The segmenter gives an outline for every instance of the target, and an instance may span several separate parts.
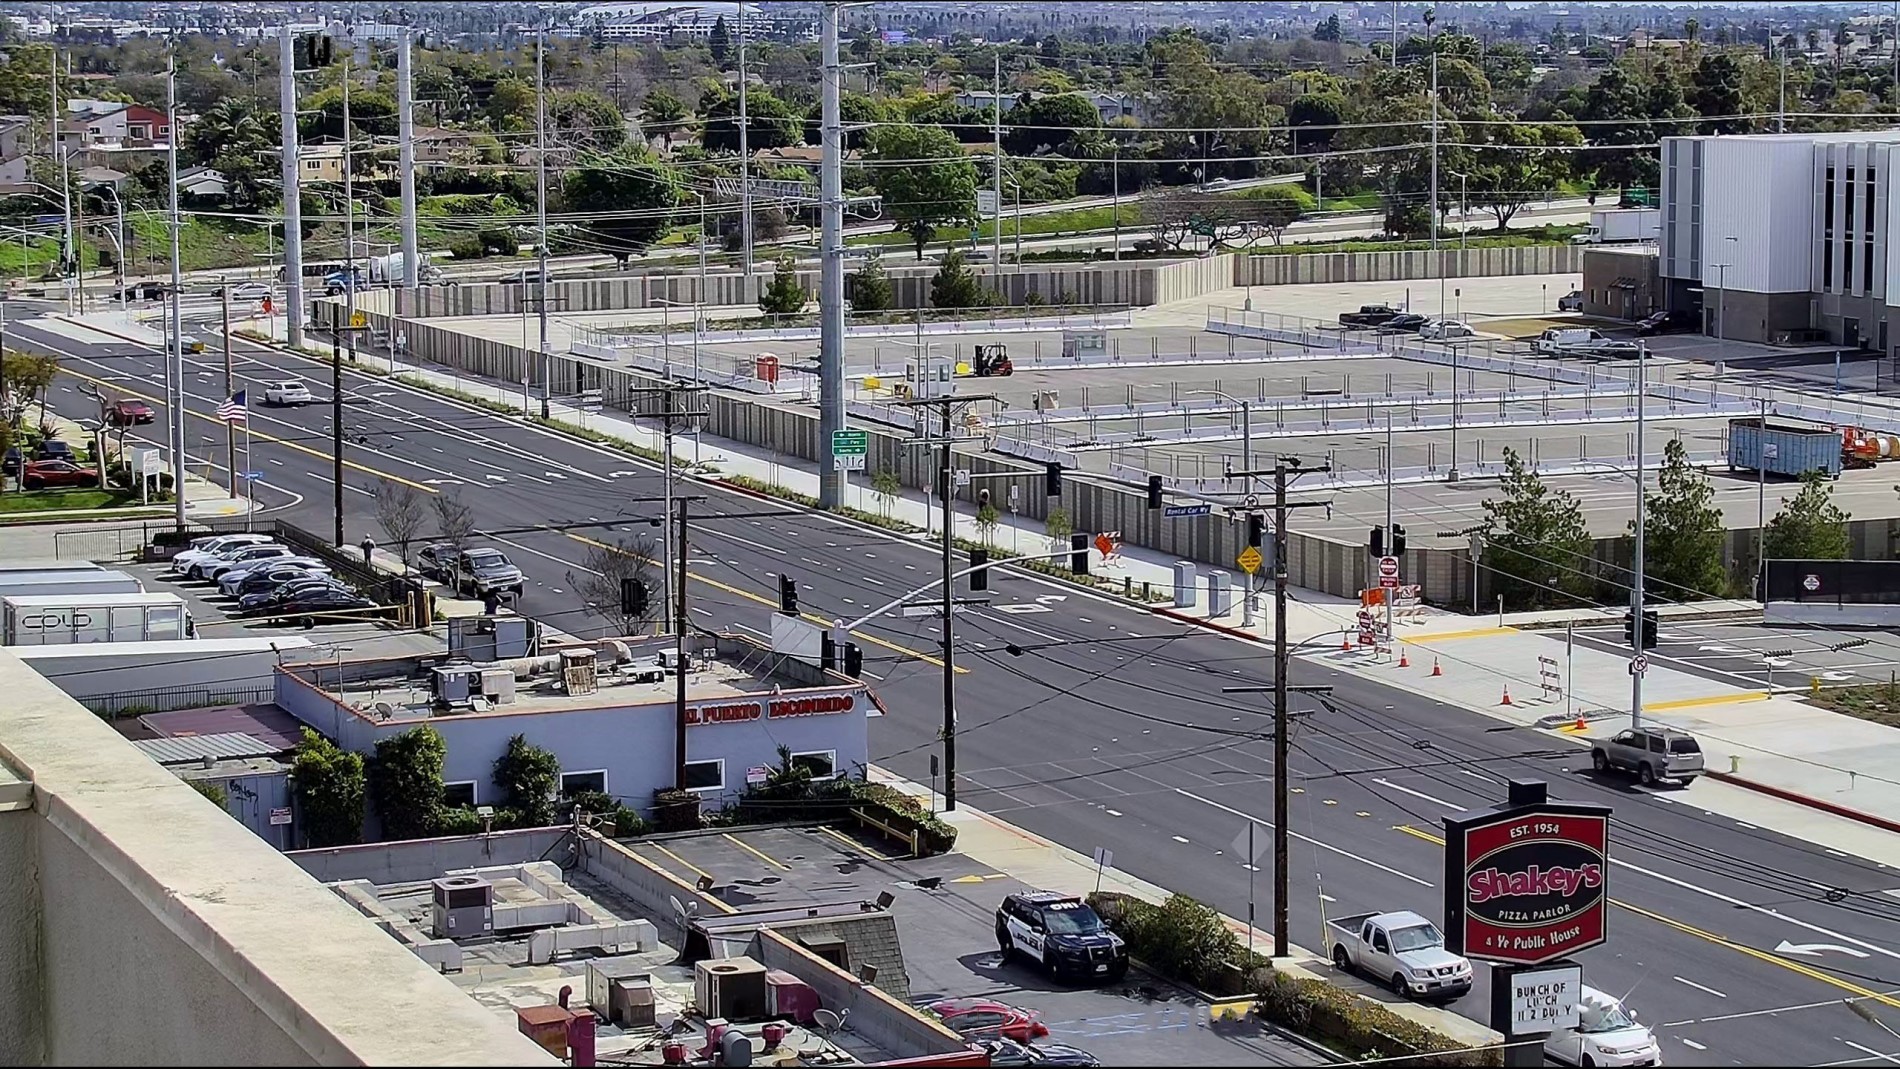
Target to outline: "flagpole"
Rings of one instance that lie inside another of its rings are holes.
[[[255,506],[254,492],[255,480],[246,478],[245,482],[246,520],[246,531],[251,530]],[[247,417],[245,421],[245,429],[243,454],[246,473],[250,473],[250,446],[251,434]]]

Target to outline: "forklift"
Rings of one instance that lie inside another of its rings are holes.
[[[1002,344],[974,345],[971,365],[973,374],[978,377],[1005,376],[1013,375],[1013,364],[1007,354],[1006,346]]]

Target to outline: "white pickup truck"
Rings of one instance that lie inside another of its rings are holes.
[[[1324,934],[1330,958],[1340,970],[1356,970],[1388,984],[1399,995],[1416,998],[1455,998],[1471,991],[1473,974],[1469,960],[1446,950],[1441,932],[1422,915],[1409,911],[1357,914],[1327,921]]]

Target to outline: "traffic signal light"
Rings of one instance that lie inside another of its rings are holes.
[[[1079,532],[1071,534],[1071,571],[1076,575],[1084,576],[1088,574],[1089,556],[1089,537],[1085,534]]]
[[[1371,557],[1385,557],[1385,529],[1381,526],[1375,526],[1370,529],[1368,543],[1368,551]]]
[[[1247,518],[1247,545],[1254,548],[1259,548],[1264,544],[1265,520],[1263,515],[1258,513],[1250,513]]]
[[[797,600],[797,585],[792,576],[780,574],[779,579],[779,612],[789,615],[798,615],[799,611]]]
[[[988,563],[988,554],[986,548],[976,547],[969,550],[969,562],[973,570],[969,574],[969,590],[974,591],[987,591],[989,582]]]
[[[844,675],[855,679],[863,677],[863,656],[861,648],[854,642],[847,641],[842,646],[842,670]]]
[[[1049,461],[1046,465],[1045,486],[1046,497],[1061,497],[1061,479],[1062,473],[1061,464]]]
[[[1402,525],[1394,524],[1391,530],[1391,555],[1396,557],[1403,556],[1406,550],[1406,532]]]
[[[1658,644],[1658,611],[1645,609],[1643,613],[1642,622],[1642,636],[1641,649],[1653,648]],[[1625,641],[1634,648],[1637,646],[1635,632],[1635,620],[1633,612],[1626,612],[1624,618],[1624,629]]]
[[[650,606],[650,593],[642,578],[628,576],[621,580],[621,611],[623,616],[635,619],[645,617]]]
[[[1147,488],[1147,509],[1152,510],[1158,510],[1162,508],[1163,481],[1161,476],[1157,474],[1151,474],[1148,479]]]

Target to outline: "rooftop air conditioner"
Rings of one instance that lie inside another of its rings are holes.
[[[436,938],[462,939],[493,935],[493,886],[486,880],[472,876],[451,876],[432,880],[433,933]]]
[[[756,1020],[766,1016],[767,1006],[766,968],[750,957],[740,956],[721,960],[703,960],[695,964],[695,986],[696,1004],[702,1015],[708,1018],[720,1017],[737,1021]]]
[[[482,669],[467,665],[436,667],[433,678],[434,696],[438,702],[450,704],[464,703],[481,691],[482,679]]]

